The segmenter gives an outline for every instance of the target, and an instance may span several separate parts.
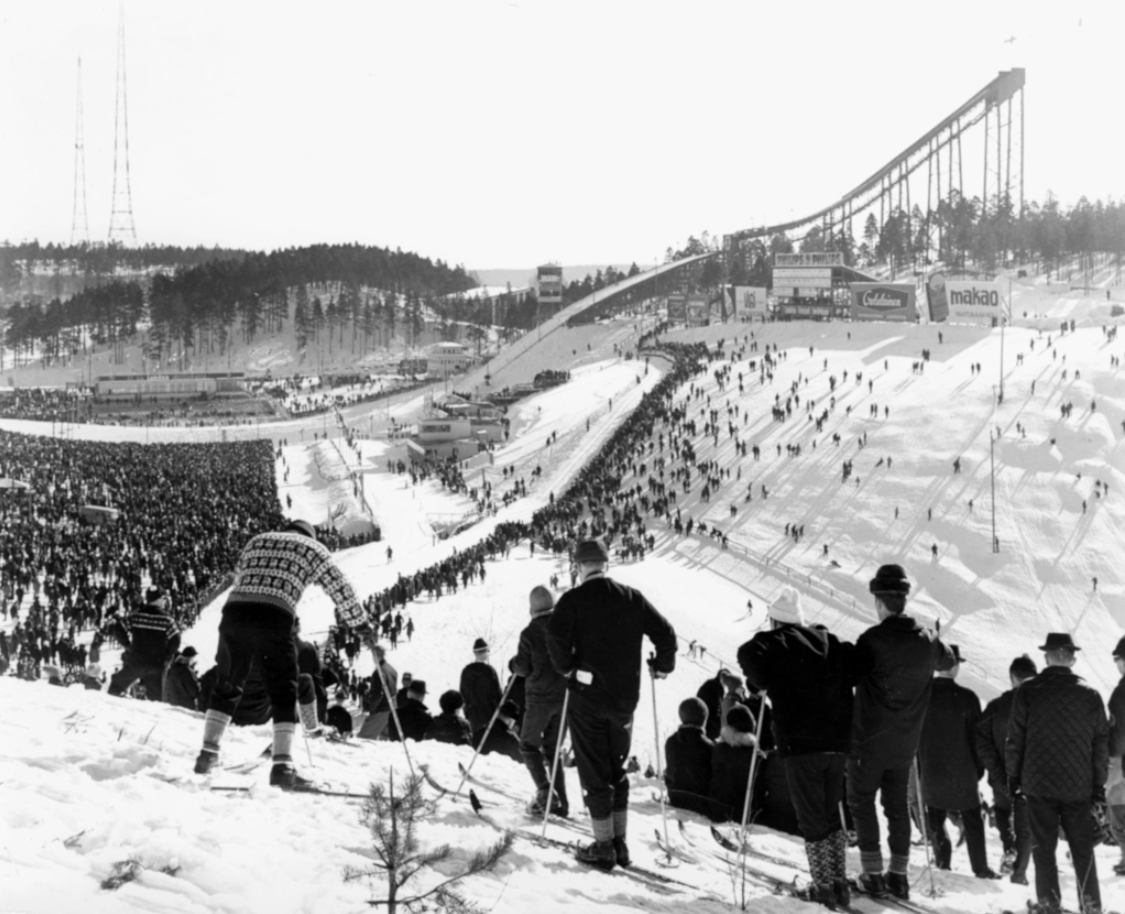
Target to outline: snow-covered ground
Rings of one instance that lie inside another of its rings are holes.
[[[684,514],[726,530],[732,546],[724,552],[710,537],[680,537],[654,523],[657,548],[644,561],[612,567],[612,576],[642,589],[673,623],[682,642],[677,671],[652,692],[646,683],[635,719],[634,749],[643,767],[676,724],[676,706],[763,624],[766,603],[786,582],[801,589],[808,614],[849,639],[876,621],[866,583],[879,563],[900,561],[915,584],[911,606],[967,656],[960,680],[988,700],[1003,689],[1011,657],[1035,651],[1047,631],[1070,630],[1083,648],[1076,670],[1107,696],[1117,678],[1109,653],[1125,627],[1125,571],[1119,559],[1125,527],[1125,380],[1109,356],[1125,356],[1125,340],[1108,341],[1100,328],[1104,301],[1070,292],[1034,309],[1056,321],[1075,316],[1080,330],[1064,335],[1017,327],[1004,332],[1004,403],[997,408],[993,393],[1001,375],[1001,331],[973,327],[816,324],[728,325],[674,333],[673,339],[730,339],[750,333],[789,354],[764,388],[742,361],[747,391],[720,390],[708,375],[697,379],[721,411],[728,398],[750,416],[739,435],[762,448],[761,461],[734,461],[731,441],[696,446],[732,470],[731,480],[706,504],[699,504],[699,484],[678,502]],[[332,912],[365,910],[380,888],[342,882],[342,868],[367,863],[372,847],[352,799],[284,795],[265,786],[266,770],[215,779],[255,785],[248,798],[161,780],[187,774],[201,738],[201,716],[157,705],[0,678],[0,911]],[[503,491],[502,466],[529,480],[529,496],[450,540],[435,542],[426,517],[468,511],[468,500],[384,471],[385,443],[363,441],[359,453],[292,435],[278,465],[280,490],[294,499],[290,514],[319,519],[341,501],[362,512],[342,471],[363,461],[366,498],[396,552],[389,563],[384,542],[341,553],[340,563],[364,595],[479,539],[500,519],[529,517],[583,465],[659,377],[656,365],[609,361],[577,369],[571,383],[522,402],[513,418],[514,440],[498,450],[488,478]],[[494,912],[602,910],[727,911],[734,897],[728,867],[697,849],[672,874],[699,889],[665,897],[628,879],[584,870],[560,853],[520,839],[494,874],[468,880],[466,895]],[[418,631],[390,655],[393,666],[429,682],[429,704],[456,682],[476,636],[488,639],[502,674],[527,618],[527,593],[557,572],[566,581],[565,565],[521,544],[507,560],[488,564],[487,582],[408,606]],[[304,772],[356,788],[405,774],[406,759],[399,744],[336,745],[315,740],[297,756]],[[954,871],[933,874],[942,895],[924,901],[940,911],[980,913],[1022,909],[1033,893],[1026,888],[971,878],[963,847],[954,852]],[[450,842],[460,861],[498,836],[460,801],[443,800],[418,834],[425,847]],[[634,776],[630,844],[637,862],[655,867],[654,829],[662,829],[655,780]],[[413,761],[429,763],[436,780],[454,788],[470,750],[412,743]],[[473,771],[512,797],[529,797],[531,782],[521,766],[488,756]],[[224,762],[249,761],[268,741],[268,727],[230,731],[224,745]],[[1125,910],[1125,880],[1111,875],[1116,851],[1098,849],[1103,901],[1110,910]],[[187,636],[206,659],[213,655],[219,610],[216,602]],[[758,829],[755,846],[803,865],[800,841]],[[750,884],[748,911],[800,911],[807,906]],[[305,632],[324,631],[331,619],[330,603],[315,591],[301,605]],[[146,867],[116,892],[98,888],[115,863],[131,857]],[[516,801],[476,788],[499,822],[523,825]],[[829,407],[828,376],[837,377],[835,408],[821,434],[806,417],[806,400]],[[802,400],[786,423],[773,422],[768,408],[795,383]],[[918,898],[929,883],[918,848],[911,866]],[[1073,902],[1073,874],[1059,851],[1065,901]],[[702,847],[711,844],[700,821],[684,815]],[[995,499],[990,495],[990,435],[995,434]],[[143,429],[97,429],[120,438],[146,435]],[[799,544],[783,533],[786,523],[806,526]],[[921,374],[911,371],[923,347],[933,354]],[[692,639],[708,649],[703,659],[685,656]],[[989,831],[990,861],[999,863],[999,840]],[[850,481],[840,482],[843,459],[855,461]],[[1001,551],[991,551],[992,507]],[[539,463],[544,479],[531,488],[529,472]],[[862,899],[856,906],[874,913],[881,905]],[[1063,403],[1074,403],[1069,421],[1059,418]],[[783,445],[797,443],[802,456],[789,457]],[[551,835],[568,840],[577,836],[552,826]]]

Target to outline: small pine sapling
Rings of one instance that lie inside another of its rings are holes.
[[[396,797],[393,770],[386,785],[372,784],[361,814],[361,821],[371,835],[376,860],[367,868],[345,867],[344,880],[348,882],[364,879],[386,878],[386,898],[368,900],[371,907],[386,907],[388,914],[395,914],[399,911],[419,912],[433,909],[461,914],[470,914],[478,909],[456,891],[456,885],[469,876],[492,871],[514,843],[514,836],[509,830],[494,844],[473,855],[461,870],[426,889],[415,889],[409,885],[423,869],[448,861],[454,852],[448,844],[423,851],[417,837],[417,822],[435,814],[436,803],[423,797],[422,776],[410,776],[400,785],[401,793]]]

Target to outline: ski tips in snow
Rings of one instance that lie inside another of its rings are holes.
[[[483,808],[481,803],[474,790],[470,789],[468,794],[471,806],[474,812],[479,814]]]

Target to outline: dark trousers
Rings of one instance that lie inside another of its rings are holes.
[[[907,857],[910,850],[911,823],[907,798],[910,767],[887,768],[869,759],[850,758],[847,764],[847,794],[861,852],[881,852],[879,821],[875,807],[875,793],[881,794],[881,803],[888,825],[888,845],[892,854]]]
[[[1032,844],[1026,802],[1022,797],[1017,799],[1014,805],[1005,788],[999,788],[994,784],[994,809],[997,825],[1000,832],[1005,852],[1014,850],[1016,855],[1012,875],[1016,877],[1025,877],[1030,860]]]
[[[1078,888],[1079,911],[1100,910],[1100,894],[1094,852],[1095,837],[1090,802],[1069,802],[1027,795],[1026,801],[1032,841],[1032,856],[1035,866],[1035,883],[1038,902],[1056,909],[1062,908],[1056,856],[1060,826],[1064,829],[1075,871]]]
[[[554,761],[562,723],[562,702],[542,704],[531,704],[526,708],[520,734],[520,754],[538,790],[546,793],[550,785],[550,769]],[[558,802],[564,807],[568,805],[563,764],[560,758],[555,778],[554,794]]]
[[[838,753],[814,753],[787,757],[783,760],[790,795],[802,837],[807,842],[815,842],[827,838],[841,829],[840,808],[844,795],[846,756]]]
[[[145,689],[145,697],[151,701],[162,701],[163,694],[164,663],[162,659],[143,657],[127,649],[122,656],[122,668],[112,675],[108,688],[108,694],[114,696],[122,695],[126,691],[136,682],[140,680]]]
[[[252,666],[256,661],[269,696],[275,723],[295,723],[297,719],[298,662],[296,645],[293,638],[294,616],[282,609],[265,604],[237,604],[225,608],[220,626],[217,656],[217,682],[209,704],[209,710],[215,710],[233,717]]]
[[[593,820],[610,818],[614,810],[624,810],[628,807],[629,783],[625,769],[631,746],[632,714],[600,707],[583,700],[579,693],[570,693],[568,720],[581,785],[586,805]]]
[[[979,805],[972,809],[960,810],[971,867],[975,875],[981,875],[989,871],[982,810]],[[945,828],[947,810],[927,806],[928,832],[938,868],[946,870],[951,869],[952,845]]]

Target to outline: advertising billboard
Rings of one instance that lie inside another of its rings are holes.
[[[685,319],[685,311],[686,295],[676,293],[668,296],[667,313],[669,321],[681,321]]]
[[[730,286],[727,291],[730,298],[733,314],[763,314],[767,309],[767,291],[765,287],[740,286]]]
[[[936,323],[947,320],[949,313],[949,308],[946,290],[946,282],[944,274],[940,272],[934,272],[927,278],[926,291],[930,322]]]
[[[915,287],[913,283],[883,283],[853,282],[850,286],[852,299],[851,314],[853,320],[911,322],[916,321]]]
[[[1005,304],[999,283],[993,281],[955,280],[945,280],[945,290],[950,320],[969,319],[976,321],[983,319],[999,319],[1006,315]]]
[[[691,295],[687,297],[686,308],[686,317],[688,326],[706,326],[709,322],[709,315],[710,307],[706,296],[700,295]]]

